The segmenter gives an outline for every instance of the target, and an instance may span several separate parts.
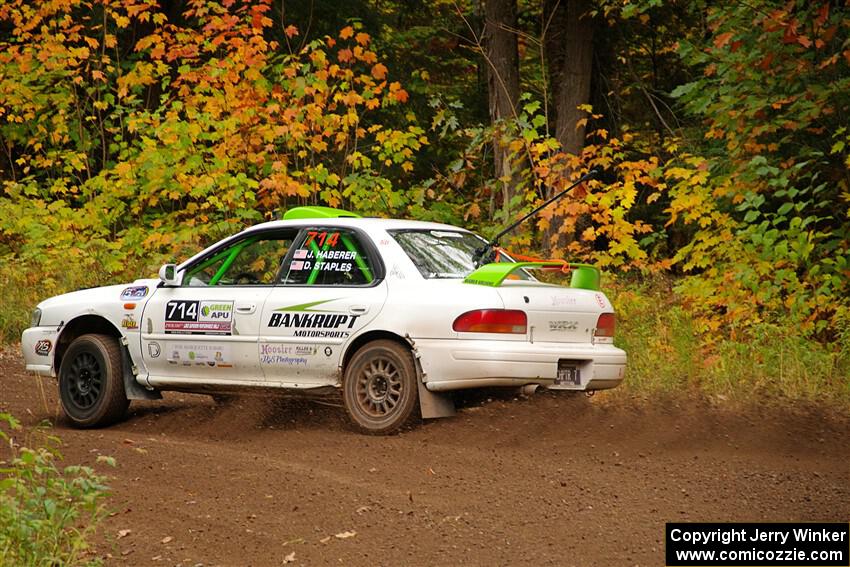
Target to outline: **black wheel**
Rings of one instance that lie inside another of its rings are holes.
[[[366,344],[357,351],[345,369],[343,388],[343,397],[346,409],[354,423],[362,432],[370,434],[390,434],[397,431],[412,419],[417,406],[418,396],[417,374],[411,352],[403,346],[388,340],[380,340]]]
[[[117,339],[108,335],[88,334],[79,337],[72,342],[62,359],[59,375],[59,387],[61,403],[64,411],[74,426],[84,428],[98,427],[110,424],[124,417],[129,402],[124,389],[120,348]]]

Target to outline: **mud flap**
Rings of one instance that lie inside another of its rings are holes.
[[[148,390],[136,381],[131,364],[131,358],[125,342],[126,339],[122,339],[121,344],[122,372],[126,398],[130,400],[155,400],[162,399],[161,393],[157,390]]]
[[[454,402],[450,394],[432,392],[425,387],[424,376],[418,357],[415,357],[417,376],[418,391],[421,416],[424,419],[451,417],[456,414]]]

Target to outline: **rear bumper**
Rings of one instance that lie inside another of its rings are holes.
[[[23,333],[21,339],[21,347],[27,370],[43,376],[55,376],[53,366],[56,343],[59,334],[55,327],[35,327],[26,329]]]
[[[562,343],[442,339],[417,339],[415,343],[425,375],[425,385],[431,392],[490,386],[518,386],[536,384],[545,388],[563,390],[596,390],[616,387],[624,379],[627,354],[622,350],[610,344]],[[556,384],[559,360],[567,360],[579,370],[579,383]]]

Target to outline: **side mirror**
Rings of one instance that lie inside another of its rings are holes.
[[[177,277],[177,268],[176,264],[164,264],[159,271],[159,279],[167,286],[179,286],[179,281]]]

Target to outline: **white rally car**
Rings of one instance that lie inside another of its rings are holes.
[[[163,390],[223,394],[250,387],[316,392],[341,389],[344,404],[356,426],[368,433],[393,433],[416,415],[427,418],[449,415],[454,411],[450,390],[498,386],[590,391],[615,387],[623,380],[627,354],[613,345],[615,318],[611,303],[598,288],[599,276],[594,267],[575,265],[570,288],[538,282],[527,270],[546,264],[515,262],[507,255],[479,267],[488,243],[476,234],[447,224],[368,218],[324,207],[302,207],[289,210],[282,220],[259,224],[209,247],[183,263],[163,265],[158,279],[142,279],[129,284],[82,290],[44,300],[33,313],[32,324],[21,336],[27,370],[58,378],[62,408],[73,424],[82,427],[102,426],[122,418],[131,399],[157,399]]]

